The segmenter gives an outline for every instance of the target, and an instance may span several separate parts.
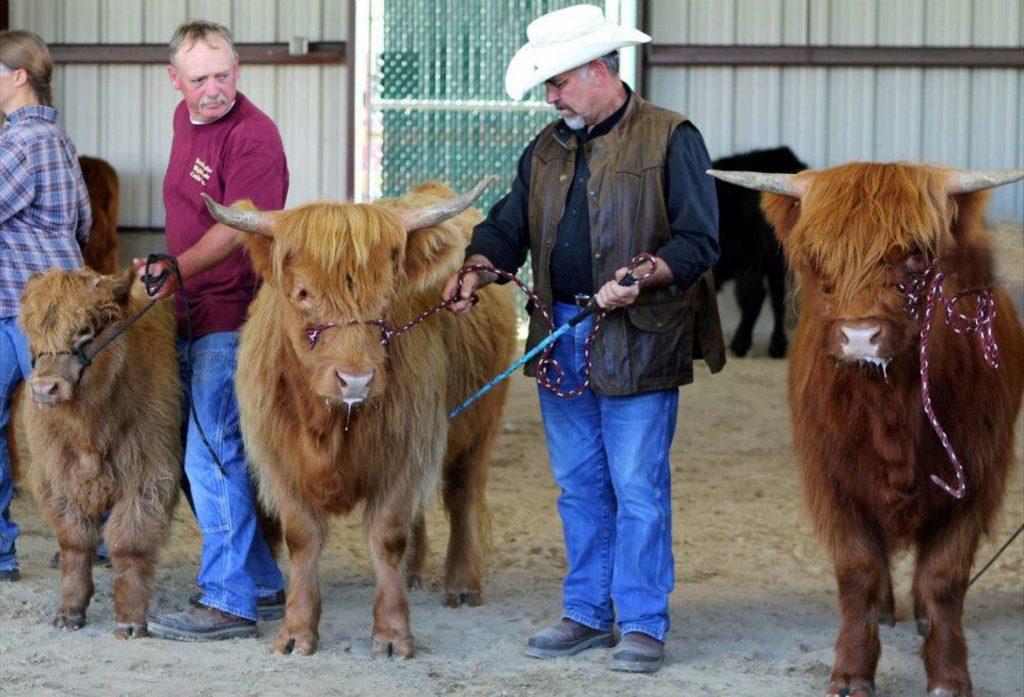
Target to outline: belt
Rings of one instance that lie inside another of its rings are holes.
[[[575,305],[576,307],[583,308],[587,308],[593,296],[586,294],[578,293],[573,296],[556,296],[555,301]]]

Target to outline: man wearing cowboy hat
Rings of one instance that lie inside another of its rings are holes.
[[[588,648],[613,646],[616,623],[622,637],[611,657],[611,670],[654,673],[661,667],[669,622],[668,597],[674,585],[669,450],[675,428],[679,386],[692,381],[692,358],[702,355],[714,373],[724,364],[724,344],[708,270],[718,258],[717,209],[714,185],[704,172],[711,164],[700,133],[684,116],[651,105],[635,94],[618,77],[618,49],[650,41],[645,33],[608,22],[599,8],[583,4],[546,14],[528,25],[528,43],[516,53],[506,71],[505,90],[516,100],[541,82],[560,119],[547,126],[523,152],[512,189],[475,229],[466,262],[515,271],[531,253],[536,292],[560,327],[593,300],[606,312],[587,356],[592,315],[557,340],[551,354],[565,374],[558,391],[584,386],[589,361],[590,383],[576,399],[562,398],[544,386],[556,371],[544,369],[539,396],[552,470],[562,492],[558,504],[565,536],[568,570],[563,586],[563,619],[529,638],[525,654],[539,658],[570,656]],[[457,315],[470,311],[472,291],[496,278],[487,272],[466,274],[461,289],[462,301],[450,306]],[[655,265],[636,269],[637,277],[650,274],[636,285],[619,285],[632,258],[643,251],[655,256]],[[550,331],[545,317],[532,313],[527,348],[535,346]],[[445,298],[457,294],[457,275],[445,285]],[[539,373],[536,359],[525,368],[528,375]]]

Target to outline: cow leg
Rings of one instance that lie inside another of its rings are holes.
[[[786,266],[781,252],[776,252],[775,256],[767,263],[767,277],[769,294],[773,316],[773,327],[768,350],[769,356],[775,358],[784,358],[787,352],[788,344],[785,328]]]
[[[318,643],[318,628],[321,615],[321,593],[319,585],[319,562],[326,536],[326,522],[322,516],[298,500],[279,501],[279,512],[285,540],[289,553],[291,572],[286,597],[285,616],[278,633],[273,649],[275,653],[305,655],[312,655],[316,651]]]
[[[753,331],[766,295],[761,272],[748,269],[740,272],[737,276],[735,282],[735,292],[738,305],[741,312],[741,319],[729,347],[736,356],[745,356],[751,347]]]
[[[455,608],[463,604],[476,607],[482,604],[482,581],[488,525],[486,498],[486,487],[490,449],[497,431],[496,424],[474,446],[458,454],[445,472],[443,497],[450,524],[450,534],[446,557],[445,601],[446,607]]]
[[[116,619],[115,635],[119,640],[149,636],[146,618],[157,560],[157,552],[165,537],[169,521],[164,506],[152,500],[140,501],[122,499],[112,508],[104,533],[115,574],[113,590]]]
[[[429,548],[425,520],[425,515],[421,512],[413,523],[409,545],[407,571],[407,586],[409,590],[419,590],[422,586],[422,574]]]
[[[895,602],[891,574],[891,570],[887,568],[879,602],[878,619],[879,624],[891,627],[895,626]]]
[[[408,598],[405,583],[406,559],[412,531],[409,513],[419,508],[410,500],[402,496],[401,500],[391,500],[385,505],[368,505],[365,516],[365,522],[371,559],[376,573],[376,588],[373,611],[374,619],[372,638],[374,654],[410,658],[415,654],[414,642],[410,627]]]
[[[969,697],[973,692],[967,661],[967,648],[962,626],[963,605],[969,578],[971,564],[979,542],[980,532],[971,513],[964,511],[951,530],[947,527],[919,540],[914,578],[914,599],[916,618],[919,630],[925,637],[922,653],[925,665],[929,695],[934,690],[946,690],[935,693]]]
[[[92,517],[86,516],[71,502],[65,501],[56,505],[53,510],[58,512],[54,519],[60,552],[61,567],[60,605],[52,621],[54,627],[66,630],[76,630],[85,625],[87,609],[94,591],[92,572],[92,557],[99,540],[102,521],[100,516]]]
[[[881,651],[878,629],[879,609],[884,605],[889,576],[887,552],[882,543],[854,520],[847,518],[844,526],[841,520],[837,529],[846,528],[835,538],[841,541],[834,545],[834,569],[838,587],[838,597],[841,614],[841,623],[835,647],[836,658],[827,695],[848,694],[852,696],[867,697],[873,694],[875,674]]]

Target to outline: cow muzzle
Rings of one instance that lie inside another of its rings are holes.
[[[830,339],[830,351],[837,360],[872,364],[885,370],[892,357],[892,329],[885,321],[870,319],[865,320],[850,320],[839,322],[834,326]]]
[[[337,398],[350,406],[361,403],[368,398],[375,376],[375,370],[337,369],[335,373],[335,380],[337,391]]]
[[[57,377],[47,376],[32,376],[29,381],[29,387],[33,402],[40,408],[68,402],[74,397],[74,385],[71,381]]]

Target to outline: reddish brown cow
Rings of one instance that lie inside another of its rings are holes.
[[[511,289],[492,286],[481,292],[480,306],[469,325],[442,311],[393,337],[384,318],[398,327],[437,305],[444,280],[459,267],[472,226],[482,218],[476,210],[463,211],[484,187],[453,201],[449,189],[429,184],[402,198],[361,205],[317,203],[273,214],[210,206],[217,220],[248,232],[246,243],[263,284],[241,333],[236,382],[245,447],[258,482],[262,501],[280,516],[292,564],[285,615],[273,650],[307,655],[316,651],[321,610],[318,565],[330,514],[345,514],[364,501],[364,520],[377,582],[373,613],[373,653],[409,657],[415,653],[405,584],[419,576],[427,549],[423,511],[440,477],[451,529],[446,564],[446,603],[451,606],[480,604],[485,517],[484,492],[490,448],[496,434],[505,391],[504,382],[450,424],[445,414],[509,363],[515,339]]]
[[[177,494],[181,467],[180,411],[175,318],[170,302],[162,301],[131,324],[147,302],[144,293],[132,294],[136,272],[130,268],[118,276],[104,276],[87,269],[72,271],[53,270],[31,276],[22,295],[20,320],[33,356],[33,370],[26,384],[34,404],[24,410],[34,493],[57,533],[61,562],[61,599],[53,624],[68,631],[82,627],[94,589],[90,562],[102,529],[115,571],[114,594],[118,638],[146,636],[146,614],[158,550],[166,535]]]
[[[119,199],[119,183],[116,171],[105,160],[81,155],[79,161],[85,183],[88,190],[92,215],[92,223],[89,240],[83,251],[85,265],[103,274],[115,274],[120,267],[118,252],[117,226]]]
[[[1013,432],[1024,389],[1024,330],[1008,292],[994,278],[990,241],[981,219],[988,188],[1024,178],[1024,170],[998,173],[965,172],[926,166],[858,163],[795,175],[713,172],[718,177],[767,192],[762,205],[781,241],[800,288],[800,310],[789,380],[794,445],[811,515],[832,556],[842,619],[828,695],[872,695],[880,649],[878,619],[894,612],[889,558],[903,546],[916,550],[913,596],[930,696],[972,695],[961,616],[972,564],[980,537],[990,531],[1002,501],[1013,454]],[[981,320],[982,335],[991,328],[998,347],[999,368],[990,366],[977,336],[957,334],[947,323],[942,303],[929,300],[950,299],[963,290],[969,294],[954,305],[959,313],[985,315],[988,298],[994,299],[995,321]],[[921,343],[925,340],[928,393],[923,390]],[[956,461],[939,440],[938,429],[947,433]],[[937,419],[935,426],[926,414],[928,394]]]

